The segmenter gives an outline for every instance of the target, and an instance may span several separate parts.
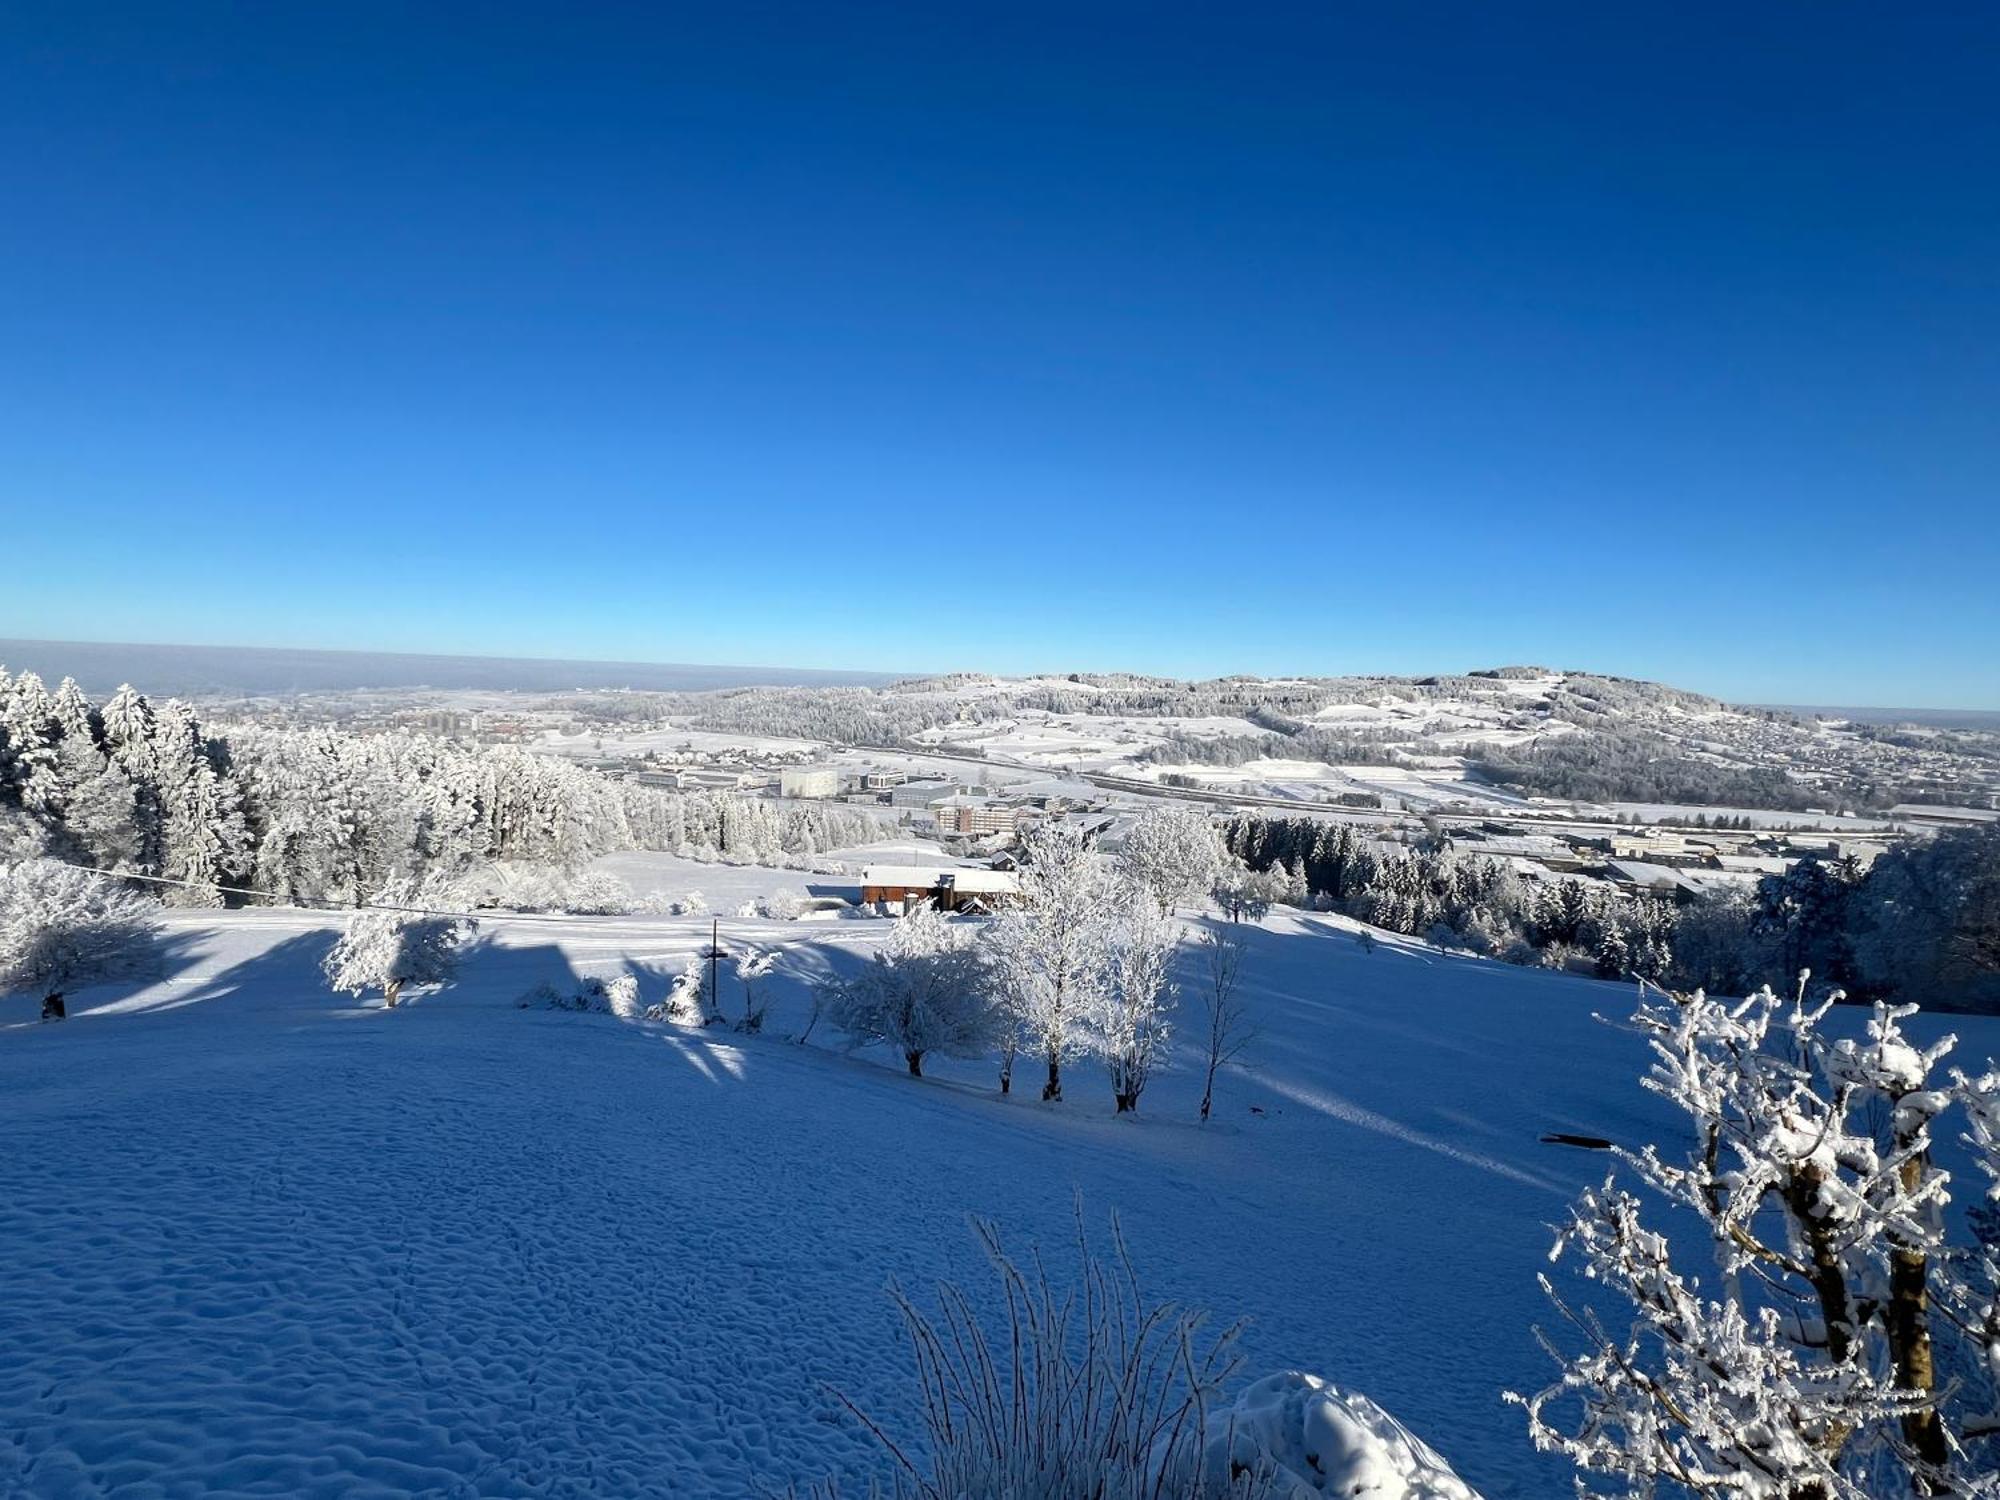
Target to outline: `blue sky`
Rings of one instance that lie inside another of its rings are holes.
[[[0,634],[878,668],[1431,671],[1524,660],[1642,675],[1752,700],[2000,707],[2000,109],[2000,11],[1988,5],[1552,6],[799,5],[373,6],[11,5],[0,31]]]

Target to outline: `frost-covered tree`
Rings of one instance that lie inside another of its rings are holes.
[[[1166,1059],[1177,987],[1171,978],[1171,965],[1182,936],[1182,929],[1162,908],[1154,891],[1133,881],[1123,881],[1116,890],[1108,943],[1108,981],[1097,988],[1084,1017],[1093,1050],[1102,1058],[1110,1076],[1117,1113],[1133,1112],[1150,1078]]]
[[[1993,1469],[1967,1457],[1981,1430],[1966,1384],[1940,1381],[1936,1337],[1949,1339],[1955,1364],[1991,1363],[1974,1319],[1937,1320],[1936,1307],[1969,1303],[1941,1229],[1948,1178],[1931,1164],[1931,1124],[1952,1098],[1933,1076],[1952,1039],[1920,1047],[1903,1027],[1915,1007],[1878,1007],[1861,1040],[1834,1037],[1823,1025],[1831,1000],[1813,1009],[1764,991],[1733,1005],[1696,994],[1643,1003],[1636,1019],[1655,1056],[1647,1086],[1689,1116],[1696,1142],[1686,1157],[1672,1160],[1652,1146],[1620,1157],[1688,1222],[1701,1223],[1718,1272],[1707,1285],[1691,1274],[1666,1233],[1643,1222],[1641,1201],[1611,1179],[1581,1198],[1556,1246],[1581,1258],[1586,1275],[1632,1304],[1634,1323],[1622,1336],[1542,1283],[1586,1346],[1574,1356],[1551,1350],[1563,1367],[1562,1380],[1525,1401],[1534,1441],[1636,1495],[1652,1495],[1661,1484],[1747,1500],[1862,1500],[1894,1489],[1925,1495],[1993,1495]],[[1570,1423],[1552,1416],[1573,1401],[1582,1409]]]
[[[996,921],[995,950],[1008,1003],[1026,1041],[1047,1063],[1044,1100],[1062,1099],[1062,1066],[1085,1043],[1084,1022],[1109,980],[1110,957],[1107,912],[1113,885],[1088,835],[1070,824],[1044,824],[1023,835],[1019,899]]]
[[[1202,932],[1202,998],[1204,1009],[1204,1087],[1198,1116],[1204,1123],[1211,1117],[1215,1079],[1222,1066],[1234,1059],[1253,1038],[1248,1013],[1239,985],[1244,951],[1242,938],[1227,928],[1208,928]]]
[[[65,996],[76,989],[141,971],[158,955],[157,903],[131,894],[110,880],[48,859],[0,864],[0,991],[26,991],[40,1000],[43,1020],[66,1017]]]
[[[477,924],[454,910],[455,898],[437,881],[421,883],[410,877],[396,877],[374,892],[371,905],[356,911],[322,965],[330,988],[359,996],[370,989],[382,990],[388,1008],[395,1008],[405,985],[445,984],[455,975],[465,943]]]
[[[1270,902],[1263,877],[1254,874],[1240,857],[1231,855],[1220,870],[1211,888],[1211,897],[1231,921],[1261,921],[1268,912]]]
[[[735,973],[743,991],[743,1015],[739,1028],[752,1033],[761,1031],[769,1004],[768,992],[763,983],[775,969],[778,954],[774,951],[746,945],[736,959]]]
[[[654,1021],[666,1021],[685,1026],[703,1026],[719,1018],[710,1014],[705,998],[707,968],[705,960],[698,955],[689,959],[671,983],[667,999],[646,1009],[645,1018]]]
[[[996,1042],[1003,1021],[995,1005],[995,973],[974,924],[955,923],[927,903],[921,903],[899,920],[888,942],[857,976],[826,988],[825,1008],[829,1021],[858,1044],[883,1043],[898,1050],[912,1076],[921,1076],[925,1057],[933,1054],[966,1059],[983,1055]]]
[[[52,818],[61,815],[62,784],[58,768],[58,748],[62,735],[55,702],[38,675],[28,671],[10,679],[0,670],[0,744],[4,744],[4,754],[0,754],[0,798],[24,808],[28,813]]]
[[[1166,913],[1202,899],[1210,893],[1225,867],[1226,854],[1215,824],[1203,810],[1185,803],[1166,803],[1149,808],[1132,823],[1118,856],[1118,867],[1126,877],[1147,891]]]

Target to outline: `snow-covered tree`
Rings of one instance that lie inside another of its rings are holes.
[[[31,814],[53,818],[61,813],[62,791],[57,752],[62,735],[54,701],[39,675],[28,671],[10,679],[0,672],[0,740],[6,748],[0,763],[0,798],[18,805]]]
[[[157,903],[131,894],[110,880],[49,860],[32,860],[0,865],[0,991],[25,990],[41,1001],[43,1020],[66,1017],[65,996],[78,988],[141,971],[158,955]]]
[[[1226,854],[1215,824],[1203,810],[1184,803],[1165,803],[1148,808],[1131,825],[1117,859],[1122,873],[1150,894],[1167,913],[1208,896],[1225,868]]]
[[[1088,835],[1070,824],[1044,824],[1023,835],[1019,899],[996,921],[995,948],[1007,1001],[1027,1042],[1048,1065],[1043,1099],[1062,1098],[1062,1065],[1085,1043],[1084,1022],[1110,978],[1108,906],[1113,886]]]
[[[735,973],[743,991],[743,1016],[739,1027],[746,1032],[761,1032],[769,1003],[768,992],[762,983],[775,970],[778,954],[774,951],[746,945],[736,959]]]
[[[1211,897],[1231,921],[1261,921],[1268,912],[1270,904],[1269,881],[1264,877],[1253,873],[1241,858],[1232,855],[1221,868],[1211,888]]]
[[[454,911],[456,900],[438,881],[420,883],[411,877],[394,877],[373,894],[371,905],[356,911],[322,965],[330,987],[359,996],[370,989],[381,989],[388,1007],[394,1009],[405,986],[447,983],[456,973],[463,946],[477,924]]]
[[[1182,928],[1164,911],[1153,890],[1132,880],[1119,884],[1110,920],[1108,982],[1097,988],[1085,1015],[1091,1046],[1104,1060],[1112,1085],[1117,1113],[1133,1112],[1152,1074],[1165,1061],[1177,988],[1170,976],[1172,960],[1182,936]]]
[[[1952,1259],[1952,1274],[1941,1296],[1947,1318],[1966,1332],[1969,1349],[1953,1373],[1968,1386],[1961,1433],[1970,1443],[1979,1442],[1991,1469],[2000,1470],[2000,1070],[1989,1060],[1985,1071],[1977,1078],[1953,1071],[1954,1096],[1968,1122],[1964,1137],[1989,1185],[1984,1202],[1969,1212],[1977,1243]]]
[[[1243,939],[1228,928],[1206,928],[1201,935],[1202,965],[1202,998],[1205,1016],[1204,1043],[1204,1088],[1198,1116],[1204,1123],[1211,1117],[1215,1079],[1222,1066],[1234,1059],[1253,1038],[1248,1013],[1239,987],[1244,951]]]
[[[926,902],[903,916],[888,941],[859,975],[826,988],[825,1009],[831,1023],[858,1043],[883,1043],[898,1050],[912,1076],[921,1076],[925,1057],[933,1053],[960,1058],[979,1057],[994,1044],[1002,1023],[994,1001],[994,972],[973,925],[953,922]]]
[[[1643,1003],[1636,1019],[1655,1056],[1646,1086],[1685,1112],[1696,1130],[1693,1151],[1673,1161],[1653,1147],[1619,1156],[1687,1221],[1702,1224],[1719,1272],[1709,1286],[1688,1272],[1667,1235],[1643,1222],[1640,1199],[1611,1180],[1582,1197],[1556,1245],[1581,1257],[1586,1275],[1631,1303],[1635,1322],[1623,1336],[1543,1286],[1586,1345],[1578,1355],[1556,1353],[1563,1378],[1523,1404],[1537,1446],[1569,1455],[1585,1473],[1613,1477],[1629,1495],[1652,1495],[1661,1483],[1744,1500],[1863,1500],[1892,1488],[1923,1495],[1993,1495],[1993,1471],[1964,1457],[1979,1424],[1967,1420],[1966,1389],[1939,1381],[1934,1308],[1955,1286],[1941,1227],[1948,1178],[1931,1165],[1931,1123],[1952,1097],[1932,1077],[1952,1038],[1923,1048],[1903,1028],[1915,1007],[1877,1007],[1863,1040],[1834,1038],[1822,1024],[1832,1000],[1813,1008],[1763,991],[1733,1005],[1696,994]],[[1941,1325],[1955,1345],[1991,1362],[1970,1321]],[[1551,1412],[1574,1400],[1582,1409],[1575,1422],[1558,1424]]]
[[[645,1016],[647,1020],[666,1021],[685,1026],[703,1026],[718,1018],[710,1014],[705,998],[707,979],[706,961],[698,955],[690,958],[671,983],[667,998],[647,1009]]]

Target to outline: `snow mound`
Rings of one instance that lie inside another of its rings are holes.
[[[1313,1500],[1320,1496],[1350,1497],[1354,1500],[1480,1500],[1437,1453],[1366,1396],[1343,1391],[1323,1379],[1296,1371],[1263,1377],[1244,1390],[1230,1409],[1211,1415],[1202,1460],[1207,1479],[1220,1487],[1232,1472],[1274,1467],[1271,1500]]]

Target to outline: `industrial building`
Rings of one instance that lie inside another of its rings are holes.
[[[929,804],[929,810],[936,819],[939,830],[943,834],[975,837],[1014,832],[1021,810],[1020,805],[960,793],[941,798]]]
[[[780,795],[787,798],[829,798],[837,796],[842,788],[839,771],[830,767],[803,766],[781,768],[779,776]]]

